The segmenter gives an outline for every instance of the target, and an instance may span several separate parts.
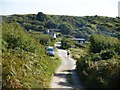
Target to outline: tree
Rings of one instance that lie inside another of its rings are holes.
[[[69,24],[68,23],[64,23],[62,24],[61,24],[59,28],[60,28],[62,34],[70,34],[73,27]]]
[[[41,12],[38,12],[37,16],[37,20],[41,21],[45,21],[47,18],[47,16]]]
[[[52,29],[53,28],[57,28],[57,24],[53,21],[48,21],[45,26],[48,28]]]
[[[120,44],[118,39],[116,38],[109,37],[101,35],[92,35],[90,38],[90,51],[93,53],[99,53],[104,50],[111,49],[109,50],[114,50],[119,53],[120,50],[119,45]],[[117,51],[116,49],[117,47]]]
[[[71,46],[75,44],[75,42],[69,39],[64,37],[63,39],[62,37],[61,44],[63,49],[67,49],[71,47]]]

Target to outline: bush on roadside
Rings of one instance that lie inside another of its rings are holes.
[[[117,88],[119,87],[120,77],[120,62],[119,47],[120,43],[118,39],[104,36],[100,35],[92,35],[90,39],[90,45],[89,52],[85,55],[84,55],[78,60],[76,64],[77,66],[76,68],[81,80],[83,81],[85,86],[89,89],[90,88],[95,88],[108,89],[108,90],[112,88]]]
[[[63,37],[61,41],[61,45],[63,46],[60,46],[64,49],[67,49],[76,44],[75,43],[74,41],[73,41],[68,38]]]
[[[2,70],[2,88],[4,89],[8,88],[12,90],[12,89],[17,88],[48,88],[50,83],[51,77],[54,72],[55,68],[58,66],[59,62],[57,58],[51,58],[45,54],[44,48],[36,39],[32,37],[19,26],[20,25],[14,24],[3,23],[2,36],[3,34],[2,43]]]

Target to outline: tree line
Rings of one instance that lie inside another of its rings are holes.
[[[119,22],[120,24],[120,18],[116,17],[116,18],[100,16],[94,15],[96,16],[90,16],[78,17],[72,16],[50,15],[45,14],[41,12],[38,12],[38,14],[33,14],[17,15],[13,15],[6,17],[7,16],[3,16],[3,21],[9,22],[16,22],[18,23],[28,31],[31,30],[38,31],[42,32],[47,30],[50,29],[60,29],[61,34],[64,35],[69,35],[73,37],[82,37],[87,38],[90,36],[88,35],[97,34],[101,34],[105,35],[119,38],[120,36],[120,27]]]

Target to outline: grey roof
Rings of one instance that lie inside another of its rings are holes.
[[[71,40],[83,41],[86,39],[83,38],[71,38]]]

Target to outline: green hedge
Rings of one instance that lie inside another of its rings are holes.
[[[109,37],[101,35],[92,35],[89,40],[91,42],[90,47],[90,52],[95,53],[99,53],[103,50],[110,49],[114,50],[118,53],[120,54],[120,46],[119,48],[120,44],[120,41],[116,38]]]
[[[85,86],[89,89],[89,88],[93,88],[97,90],[98,88],[106,90],[106,89],[108,90],[112,88],[119,88],[120,78],[120,57],[119,53],[120,47],[119,49],[120,43],[120,41],[118,39],[110,37],[108,37],[100,35],[92,35],[90,38],[90,45],[88,53],[82,56],[81,57],[77,62],[77,66],[76,68],[81,80],[83,81]]]
[[[103,89],[107,88],[105,89],[115,88],[119,88],[120,79],[119,75],[120,77],[120,61],[115,59],[111,60],[106,60],[106,61],[104,60],[95,62],[91,61],[87,60],[89,61],[82,61],[84,62],[78,61],[77,62],[77,71],[84,84],[87,88],[97,88],[95,89],[99,88]]]

